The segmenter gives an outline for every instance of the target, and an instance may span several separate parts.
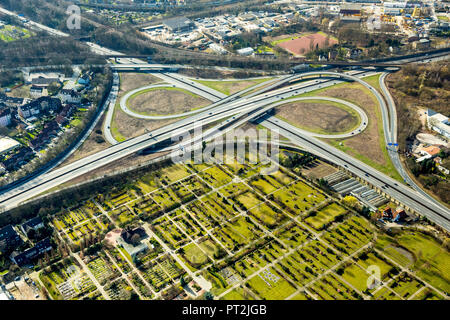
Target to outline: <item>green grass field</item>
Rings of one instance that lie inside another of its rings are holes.
[[[28,30],[24,28],[14,26],[10,25],[4,25],[2,29],[0,26],[0,41],[9,42],[10,42],[31,37],[32,33]]]
[[[227,81],[220,81],[198,80],[194,80],[197,82],[227,95],[230,95],[236,92],[236,90],[241,91],[256,85],[267,81],[272,78],[262,78],[260,79],[243,80]]]
[[[332,106],[344,110],[349,113],[352,118],[352,122],[351,123],[346,130],[341,131],[337,131],[325,130],[317,127],[309,126],[301,126],[295,123],[289,119],[278,115],[276,117],[290,124],[299,128],[313,133],[329,135],[336,134],[341,134],[350,132],[354,130],[360,125],[361,119],[358,113],[354,109],[347,106],[343,104],[331,101],[317,100],[308,100],[293,102],[292,103],[308,103],[323,104],[328,106]],[[277,108],[283,108],[284,105],[282,105]],[[290,103],[287,99],[286,104]]]
[[[348,211],[346,209],[336,203],[332,203],[319,210],[316,214],[305,219],[306,222],[313,227],[318,230],[322,229],[324,225],[332,221],[337,217],[343,215]]]
[[[377,241],[377,247],[383,250],[386,255],[398,263],[403,264],[410,261],[410,256],[412,256],[413,262],[410,266],[416,273],[420,277],[442,291],[450,292],[450,253],[446,250],[435,240],[432,237],[417,231],[406,231],[395,237],[385,237]],[[384,248],[390,248],[400,246],[404,251],[395,251],[393,250],[385,251]]]

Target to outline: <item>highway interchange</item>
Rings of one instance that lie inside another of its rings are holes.
[[[0,194],[0,205],[2,210],[8,210],[52,188],[127,156],[156,145],[161,142],[187,133],[199,124],[206,125],[222,121],[206,132],[200,141],[209,140],[258,116],[264,114],[275,106],[283,104],[288,100],[301,94],[336,84],[346,80],[357,81],[373,92],[377,99],[382,113],[384,134],[387,145],[396,143],[397,135],[395,104],[384,83],[385,73],[380,77],[381,93],[360,78],[376,74],[378,70],[353,70],[345,73],[337,73],[326,71],[281,76],[273,80],[271,85],[262,87],[247,95],[242,92],[230,96],[226,96],[183,76],[173,73],[163,72],[158,74],[165,82],[208,98],[213,103],[209,106],[188,114],[177,116],[183,118],[171,124],[140,136],[120,143],[115,143],[109,148],[57,169],[45,172],[15,187]],[[289,139],[295,144],[342,167],[396,199],[400,202],[450,231],[450,211],[415,185],[403,168],[398,154],[394,148],[388,148],[390,158],[404,180],[416,190],[411,189],[361,162],[297,128],[271,116],[264,116],[259,119],[261,125],[273,130],[279,130],[280,134]],[[112,110],[116,102],[118,85],[117,81],[105,105],[109,107],[106,119],[112,119]],[[105,55],[121,54],[89,42],[88,45],[97,53]],[[57,31],[33,22],[27,22],[39,28],[60,36],[68,36]],[[125,65],[134,64],[141,66],[146,63],[135,59],[121,59]],[[107,141],[114,142],[108,126],[104,126]],[[356,132],[349,133],[356,134],[366,127],[361,123]],[[191,142],[198,145],[199,141],[183,141],[186,146]],[[358,112],[363,124],[365,114]],[[306,77],[308,80],[298,83],[292,83]],[[2,13],[14,14],[1,8]],[[434,57],[427,56],[422,59],[430,60]],[[126,108],[125,101],[121,108]],[[244,90],[251,91],[255,87]],[[400,60],[396,63],[406,62]],[[356,110],[360,108],[352,106]]]

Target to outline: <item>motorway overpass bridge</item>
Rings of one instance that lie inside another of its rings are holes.
[[[139,71],[148,72],[177,72],[180,68],[180,66],[169,65],[153,64],[120,64],[118,65],[112,65],[111,68],[113,71],[122,72],[141,72]]]
[[[425,52],[421,52],[394,57],[380,59],[376,59],[371,61],[357,61],[353,62],[343,61],[324,61],[300,60],[287,62],[294,67],[300,64],[325,65],[336,67],[354,66],[365,67],[378,67],[382,68],[391,67],[398,67],[404,64],[423,60],[424,57],[427,58],[446,56],[450,53],[450,48],[443,48],[439,49],[431,50]],[[109,58],[113,58],[117,63],[120,58],[129,59],[144,59],[150,63],[151,57],[150,55],[135,54],[137,55],[129,54],[107,54],[103,57]],[[186,54],[195,54],[195,52],[186,51]]]
[[[386,62],[369,62],[365,61],[358,62],[336,61],[328,61],[306,60],[300,60],[298,61],[292,61],[287,63],[293,66],[300,64],[322,65],[337,66],[335,67],[343,66],[341,67],[349,66],[372,67],[398,67],[402,66],[393,62],[392,63]],[[151,56],[141,55],[106,55],[105,57],[110,59],[114,59],[116,63],[119,62],[118,59],[138,59],[147,61],[151,61]]]

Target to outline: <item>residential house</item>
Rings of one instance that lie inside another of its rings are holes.
[[[44,224],[41,218],[42,217],[36,217],[27,221],[20,226],[20,228],[24,234],[28,235],[28,233],[32,230],[37,231],[42,228],[44,228]]]
[[[42,113],[47,113],[57,111],[61,108],[62,105],[60,99],[44,96],[46,97],[41,97],[34,100],[18,108],[19,113],[23,118],[27,119],[34,116],[37,116]]]
[[[29,161],[33,156],[33,150],[29,147],[22,147],[19,151],[7,159],[3,161],[3,165],[4,165],[6,170],[8,171],[12,171],[16,170]]]
[[[386,207],[383,211],[382,216],[382,218],[388,219],[392,219],[393,215],[392,210],[390,207]]]
[[[355,49],[349,49],[346,55],[346,57],[352,59],[356,59],[362,55],[363,51],[362,49],[357,48]]]
[[[58,124],[61,127],[65,126],[69,121],[69,119],[64,116],[60,114],[55,118],[55,120]]]
[[[0,229],[0,252],[4,251],[5,250],[13,250],[23,244],[23,241],[11,224],[6,226]]]
[[[90,79],[89,74],[85,73],[85,74],[81,76],[78,80],[78,84],[80,84],[86,86],[90,84]]]
[[[65,125],[70,119],[74,112],[75,112],[77,108],[75,105],[67,104],[69,105],[65,105],[61,112],[58,115],[55,120],[61,127]]]
[[[417,159],[416,158],[416,162],[421,162],[427,159],[430,159],[435,157],[438,156],[441,150],[440,149],[438,146],[429,146],[427,147],[423,147],[419,149],[419,152],[421,155],[422,156]]]
[[[80,104],[81,102],[81,94],[76,91],[72,89],[62,89],[60,93],[59,92],[59,96],[63,102],[63,103]]]
[[[17,107],[21,106],[29,100],[22,98],[11,97],[7,96],[2,102],[4,102],[7,106],[12,107]]]
[[[404,209],[400,207],[399,208],[398,207],[394,213],[393,212],[393,217],[392,217],[394,222],[399,222],[403,221],[408,217]]]
[[[6,104],[0,102],[0,127],[5,127],[10,125],[11,123],[11,115],[12,113],[9,107],[6,106]]]
[[[53,138],[57,137],[57,133],[59,132],[60,128],[58,123],[55,119],[53,121],[46,123],[42,131],[36,138],[31,141],[30,142],[30,146],[34,149],[32,150],[38,151],[42,150]]]
[[[20,267],[32,263],[37,259],[44,255],[47,252],[51,251],[53,247],[51,243],[50,238],[45,238],[37,243],[34,247],[28,249],[21,253],[14,252],[10,257],[11,260]]]
[[[35,86],[31,86],[30,89],[30,95],[35,98],[40,97],[43,95],[44,89],[43,87]]]
[[[38,105],[41,111],[45,113],[59,111],[62,106],[60,99],[46,96],[45,97],[41,97],[37,99],[32,101],[31,104],[33,104]]]
[[[19,114],[22,118],[27,119],[36,116],[40,114],[40,110],[38,106],[30,104],[26,104],[26,105],[21,106],[18,108],[18,112]]]
[[[424,147],[419,150],[419,151],[421,154],[422,155],[429,155],[430,157],[434,157],[438,155],[440,152],[441,151],[439,147],[437,146],[431,146],[427,147]]]

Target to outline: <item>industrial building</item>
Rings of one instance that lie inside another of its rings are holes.
[[[178,18],[173,18],[163,21],[163,25],[172,32],[176,33],[187,32],[195,28],[195,24],[189,19],[185,17],[176,17]]]

